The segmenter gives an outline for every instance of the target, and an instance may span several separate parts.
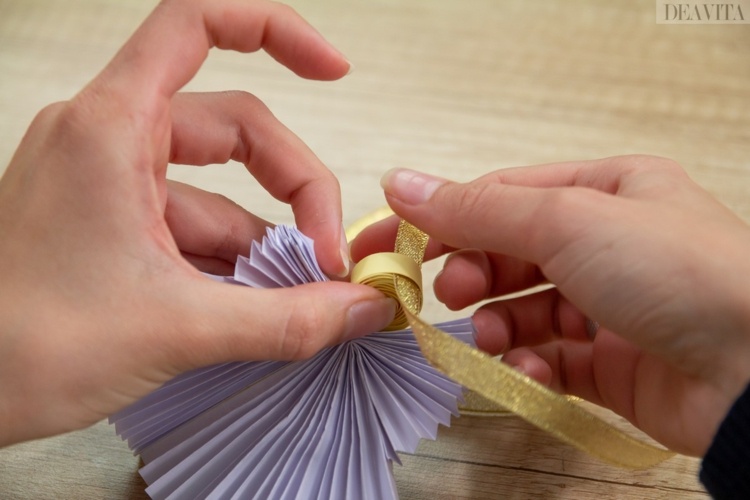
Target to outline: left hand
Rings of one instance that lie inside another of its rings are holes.
[[[101,74],[70,101],[49,106],[35,118],[0,183],[0,446],[84,427],[126,406],[180,372],[205,365],[233,360],[306,358],[323,347],[382,328],[392,319],[394,303],[370,287],[332,282],[275,290],[260,290],[217,283],[201,275],[188,261],[207,271],[227,272],[238,253],[246,253],[250,240],[262,234],[267,224],[224,198],[183,185],[166,183],[167,162],[201,165],[237,160],[275,197],[292,205],[299,228],[315,240],[318,259],[328,274],[346,275],[348,260],[342,238],[340,196],[336,179],[292,133],[285,129],[255,97],[242,93],[174,95],[197,72],[212,46],[246,52],[262,48],[302,77],[329,80],[345,76],[349,62],[289,7],[260,0],[166,0],[159,5]]]

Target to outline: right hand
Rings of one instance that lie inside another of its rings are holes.
[[[502,359],[561,392],[574,394],[616,411],[669,448],[688,454],[703,455],[728,408],[750,381],[750,228],[686,176],[673,161],[653,157],[633,156],[496,171],[464,185],[406,170],[390,171],[382,181],[388,202],[395,213],[428,233],[435,240],[428,249],[431,256],[452,251],[434,285],[437,297],[452,309],[459,309],[548,282],[557,287],[519,298],[491,301],[474,314],[479,346],[493,354],[505,353]],[[391,219],[366,229],[351,246],[354,260],[392,246],[397,221]],[[602,324],[593,341],[587,335],[587,317]]]

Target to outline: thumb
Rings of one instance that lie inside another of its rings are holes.
[[[177,312],[182,332],[176,332],[173,349],[166,349],[176,357],[171,362],[181,371],[222,362],[242,360],[296,360],[310,357],[325,347],[381,330],[391,322],[395,314],[396,302],[368,286],[336,282],[316,283],[289,288],[271,289],[259,289],[215,282],[201,278],[182,289],[180,308]]]
[[[583,188],[532,187],[502,183],[495,179],[485,177],[465,184],[461,184],[407,169],[395,169],[386,173],[381,182],[387,201],[396,214],[412,223],[442,243],[455,248],[474,248],[514,257],[538,264],[543,263],[574,235],[576,222],[571,213],[579,214],[586,211],[587,196],[581,196]]]

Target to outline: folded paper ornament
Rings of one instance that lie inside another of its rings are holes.
[[[430,365],[423,355],[411,329],[376,333],[324,350],[309,360],[294,362],[263,361],[226,363],[183,374],[109,419],[118,433],[135,453],[140,454],[146,466],[139,471],[148,485],[147,492],[154,499],[180,498],[347,499],[386,499],[398,497],[391,469],[393,462],[399,462],[397,452],[414,452],[421,438],[436,439],[438,424],[449,425],[451,415],[457,416],[463,388]],[[261,242],[253,242],[249,258],[239,257],[233,277],[211,277],[222,282],[263,288],[288,287],[327,279],[316,263],[312,241],[293,227],[279,226],[269,230]],[[435,325],[462,342],[473,345],[473,329],[469,318]]]

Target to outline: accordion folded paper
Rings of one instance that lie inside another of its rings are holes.
[[[147,493],[153,498],[264,498],[386,499],[398,497],[391,469],[392,461],[399,462],[397,452],[414,452],[421,438],[436,439],[438,424],[449,425],[451,415],[456,415],[463,388],[427,364],[410,329],[384,333],[377,333],[324,350],[309,360],[294,362],[232,362],[197,370],[179,376],[144,398],[110,418],[117,432],[146,463],[140,472],[148,484]],[[253,242],[249,258],[239,257],[233,277],[215,277],[219,281],[264,288],[287,287],[327,279],[315,261],[312,241],[293,227],[281,226],[269,230],[262,242]],[[464,319],[437,325],[443,330],[468,343],[473,343],[471,321]]]

